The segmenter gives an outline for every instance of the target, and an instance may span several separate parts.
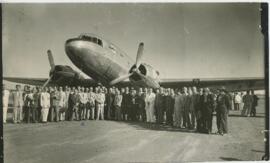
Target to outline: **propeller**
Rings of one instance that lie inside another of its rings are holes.
[[[48,57],[49,62],[52,70],[53,68],[54,70],[54,66],[55,68],[54,60],[51,50],[49,50],[47,51]]]
[[[123,75],[115,79],[110,82],[110,85],[113,85],[122,81],[125,80],[130,77],[133,73],[130,73]]]
[[[55,68],[55,65],[53,56],[51,50],[50,49],[48,50],[47,51],[49,63],[51,67],[50,73],[51,72],[53,72]],[[44,84],[43,83],[42,90],[45,86],[46,88],[46,85],[50,82],[53,77],[53,73],[52,73]]]
[[[129,73],[121,76],[115,79],[110,82],[110,85],[114,85],[114,84],[118,83],[127,79],[132,75],[135,73],[136,73],[141,76],[142,74],[138,71],[138,67],[141,65],[143,54],[144,47],[144,43],[141,42],[139,45],[136,58],[135,67],[132,72]]]
[[[53,75],[52,74],[44,84],[43,83],[42,90],[45,86],[46,88],[46,86],[50,81],[52,79]]]
[[[140,65],[142,60],[144,47],[144,43],[140,43],[139,46],[137,53],[136,61],[135,66],[136,64],[136,70]]]

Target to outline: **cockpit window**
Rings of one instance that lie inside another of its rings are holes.
[[[101,47],[102,45],[103,47],[102,42],[99,38],[98,41],[98,43]]]
[[[94,43],[98,43],[98,39],[97,38],[93,38],[93,41]]]
[[[78,38],[82,38],[81,39],[95,43],[101,46],[103,46],[102,40],[98,39],[98,38],[85,35],[82,35]]]

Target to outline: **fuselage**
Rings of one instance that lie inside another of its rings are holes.
[[[107,85],[113,80],[119,77],[128,73],[132,67],[134,65],[135,61],[131,59],[128,55],[115,45],[108,41],[100,37],[93,34],[82,34],[78,37],[66,40],[65,49],[67,55],[70,59],[79,69],[92,78],[97,81],[103,83],[101,84]],[[155,87],[159,87],[158,82],[154,79],[149,79],[146,84]],[[137,81],[141,85],[145,84],[145,82]],[[156,78],[156,72],[151,72],[153,75],[154,73]]]

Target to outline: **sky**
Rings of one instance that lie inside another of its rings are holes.
[[[50,68],[46,52],[50,48],[54,56],[55,64],[69,65],[76,70],[78,70],[66,56],[64,48],[64,44],[67,39],[75,37],[82,33],[95,33],[110,41],[119,47],[131,57],[135,60],[139,42],[144,42],[145,46],[144,56],[143,61],[151,65],[161,73],[161,78],[218,78],[241,77],[264,77],[264,69],[263,37],[260,31],[260,12],[259,10],[260,4],[256,3],[249,3],[213,4],[209,3],[201,4],[196,3],[190,4],[186,3],[140,4],[135,3],[117,4],[80,3],[76,4],[2,4],[3,16],[2,20],[3,24],[3,76],[16,77],[48,77]]]

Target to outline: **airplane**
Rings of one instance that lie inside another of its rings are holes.
[[[138,48],[136,60],[134,61],[124,52],[118,47],[111,42],[95,34],[87,33],[83,33],[77,37],[68,39],[65,43],[65,52],[74,65],[91,78],[92,79],[86,79],[68,65],[55,65],[53,57],[50,50],[47,51],[51,69],[49,73],[49,78],[30,78],[4,77],[3,79],[8,81],[25,84],[45,86],[51,85],[66,86],[64,85],[73,86],[78,86],[78,85],[87,87],[92,86],[96,86],[101,84],[108,87],[113,86],[121,86],[150,87],[155,89],[161,87],[180,88],[185,86],[208,87],[214,89],[225,86],[228,91],[242,91],[250,89],[259,90],[265,90],[265,85],[264,78],[206,78],[198,79],[200,78],[190,79],[159,79],[160,73],[150,65],[143,62],[143,57],[144,43],[140,43]]]

